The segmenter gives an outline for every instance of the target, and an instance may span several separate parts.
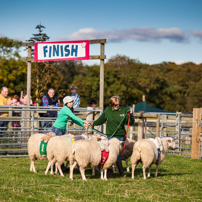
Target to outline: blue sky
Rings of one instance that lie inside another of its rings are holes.
[[[118,54],[127,56],[133,59],[138,59],[141,63],[154,64],[168,61],[179,63],[187,62],[202,63],[202,0],[108,0],[99,1],[93,0],[76,0],[72,1],[66,0],[33,0],[0,0],[1,7],[0,18],[0,37],[7,37],[24,41],[29,39],[33,33],[37,33],[36,26],[40,23],[46,27],[44,31],[50,37],[50,41],[104,39],[108,39],[105,48],[105,53],[108,59]],[[99,54],[100,49],[99,45],[90,45],[90,55],[95,55]],[[88,64],[99,63],[99,59],[86,62]],[[22,52],[22,56],[26,56],[26,53]]]

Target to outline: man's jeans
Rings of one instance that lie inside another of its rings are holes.
[[[8,128],[8,125],[9,121],[0,121],[0,137],[3,137],[5,134]]]

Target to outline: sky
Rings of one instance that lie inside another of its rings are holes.
[[[64,0],[0,0],[0,5],[1,9],[0,16],[0,37],[7,37],[25,42],[33,36],[32,34],[38,33],[35,27],[40,24],[46,27],[43,31],[50,37],[49,41],[64,41],[81,40],[106,39],[105,49],[106,61],[111,58],[117,55],[125,55],[131,59],[135,59],[147,64],[156,64],[164,62],[174,62],[178,64],[186,62],[202,63],[202,0],[104,0],[100,1],[94,0],[73,0],[75,1]],[[100,44],[90,44],[90,55],[100,55]],[[82,61],[88,65],[99,64],[99,60]],[[25,57],[28,54],[22,50],[21,55]]]

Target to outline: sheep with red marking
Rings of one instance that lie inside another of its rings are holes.
[[[78,165],[80,170],[81,175],[83,180],[87,181],[85,174],[85,168],[89,166],[92,168],[97,167],[98,167],[101,161],[102,154],[101,153],[101,148],[99,143],[92,140],[79,140],[75,142],[74,142],[72,146],[72,153],[70,159],[70,179],[73,180],[73,172],[74,168]],[[101,168],[101,179],[103,180],[107,180],[107,169],[111,167],[117,160],[117,158],[122,148],[121,143],[117,138],[113,138],[109,140],[109,155],[107,160],[103,165]]]

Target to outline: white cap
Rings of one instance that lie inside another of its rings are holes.
[[[63,98],[63,103],[65,106],[65,104],[73,101],[73,98],[70,96],[65,96],[67,97]]]

